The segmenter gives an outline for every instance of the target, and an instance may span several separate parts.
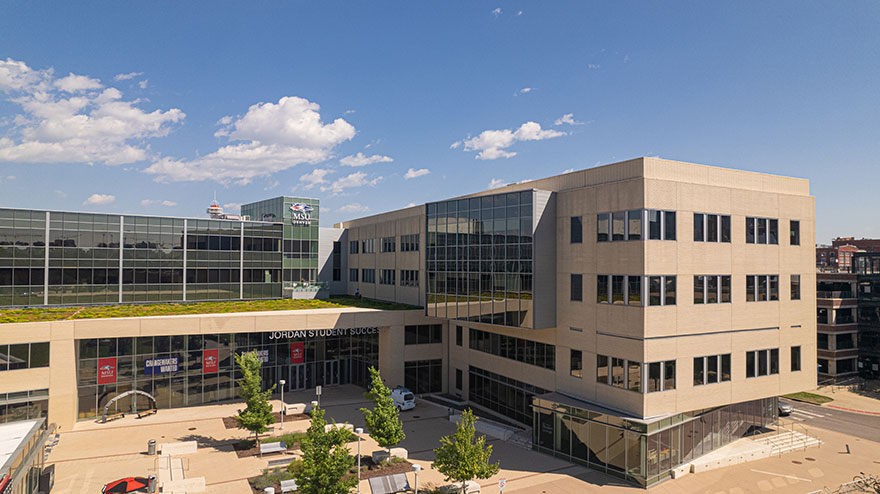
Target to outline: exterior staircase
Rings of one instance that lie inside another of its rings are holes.
[[[767,435],[753,439],[756,443],[770,447],[770,456],[779,455],[792,451],[805,449],[811,447],[818,446],[823,442],[819,439],[797,431],[785,431],[778,434]]]

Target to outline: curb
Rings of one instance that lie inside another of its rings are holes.
[[[827,408],[831,408],[844,411],[855,413],[880,416],[880,412],[876,412],[861,410],[842,407],[834,405],[827,405]]]

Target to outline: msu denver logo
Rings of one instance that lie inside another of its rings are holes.
[[[297,203],[290,206],[289,209],[291,213],[291,224],[309,226],[311,218],[310,215],[314,207],[304,204]]]
[[[106,373],[111,371],[113,368],[113,366],[109,365],[103,365],[105,366],[101,366],[100,369],[101,371]]]

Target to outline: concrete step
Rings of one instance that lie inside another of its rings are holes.
[[[804,449],[810,447],[819,446],[822,442],[818,439],[796,431],[788,431],[777,434],[765,436],[754,439],[754,442],[771,448],[771,455],[780,455],[792,451]]]

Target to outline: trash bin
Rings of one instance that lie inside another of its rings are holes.
[[[275,490],[274,487],[266,487],[264,490],[264,494],[275,494]]]
[[[156,493],[157,491],[157,479],[156,475],[149,475],[148,480],[148,492],[151,493]]]
[[[149,455],[153,456],[157,454],[157,444],[155,439],[152,439],[148,441],[148,455]]]

